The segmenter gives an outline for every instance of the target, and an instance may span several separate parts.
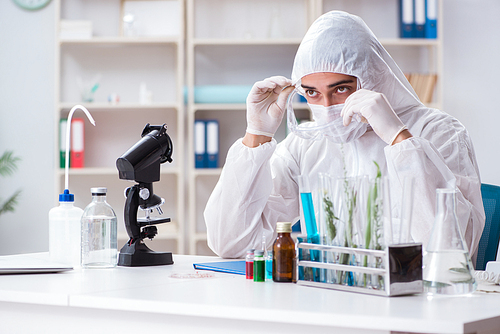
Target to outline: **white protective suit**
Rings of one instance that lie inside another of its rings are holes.
[[[464,126],[456,119],[441,111],[425,107],[420,101],[402,72],[370,30],[360,18],[343,12],[335,11],[325,14],[316,20],[306,34],[297,52],[292,73],[293,84],[300,84],[300,79],[308,74],[319,72],[333,72],[357,77],[361,88],[384,94],[395,112],[406,126],[413,137],[391,146],[384,142],[370,127],[365,134],[358,139],[343,145],[343,159],[341,145],[325,139],[318,141],[302,139],[292,133],[278,145],[275,140],[253,148],[243,145],[240,138],[230,149],[219,180],[208,202],[204,213],[207,229],[209,247],[222,258],[243,258],[248,248],[259,248],[264,234],[269,248],[276,236],[275,228],[278,221],[297,221],[299,215],[299,200],[298,175],[309,175],[312,188],[317,187],[319,173],[344,176],[344,161],[348,176],[367,175],[376,176],[375,160],[379,164],[383,175],[389,176],[391,188],[391,203],[394,208],[401,207],[402,182],[407,175],[415,178],[413,215],[411,235],[413,239],[426,245],[434,222],[437,188],[457,187],[456,210],[461,230],[473,258],[483,229],[485,217],[480,190],[480,179],[472,142]],[[393,217],[393,223],[400,217]]]

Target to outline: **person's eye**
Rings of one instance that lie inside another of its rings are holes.
[[[344,94],[344,93],[348,93],[350,91],[350,87],[346,86],[342,86],[337,88],[337,93]]]
[[[313,98],[318,96],[318,93],[316,91],[312,90],[306,90],[305,92],[307,96]]]

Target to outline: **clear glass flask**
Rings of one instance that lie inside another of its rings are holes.
[[[428,294],[459,295],[473,293],[476,289],[476,282],[474,276],[474,271],[469,253],[458,224],[455,208],[456,193],[454,189],[437,189],[437,198],[436,216],[432,232],[425,252],[423,258],[423,269],[424,291]]]
[[[83,268],[100,268],[115,267],[117,263],[117,220],[115,212],[112,208],[106,201],[106,195],[107,189],[102,186],[97,188],[91,188],[92,197],[92,201],[85,209],[81,221],[81,239],[82,243],[81,248],[81,264]]]

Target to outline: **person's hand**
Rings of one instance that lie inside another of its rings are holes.
[[[287,98],[294,89],[291,80],[281,76],[273,76],[262,81],[256,82],[253,86],[246,100],[247,108],[247,128],[246,132],[255,135],[273,137],[276,131],[281,123],[286,107]]]
[[[386,97],[382,94],[364,89],[360,89],[352,94],[346,99],[344,108],[341,113],[344,125],[349,125],[354,114],[359,114],[363,120],[367,121],[373,129],[377,135],[389,145],[393,144],[400,133],[407,129],[400,119],[393,110]]]

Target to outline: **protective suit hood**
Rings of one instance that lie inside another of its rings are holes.
[[[396,114],[400,114],[414,106],[422,106],[415,92],[404,75],[395,62],[361,18],[341,11],[331,11],[319,17],[311,26],[304,37],[299,47],[295,58],[291,77],[294,85],[300,85],[301,78],[309,74],[321,72],[331,72],[354,76],[358,78],[358,86],[365,89],[385,94]]]

